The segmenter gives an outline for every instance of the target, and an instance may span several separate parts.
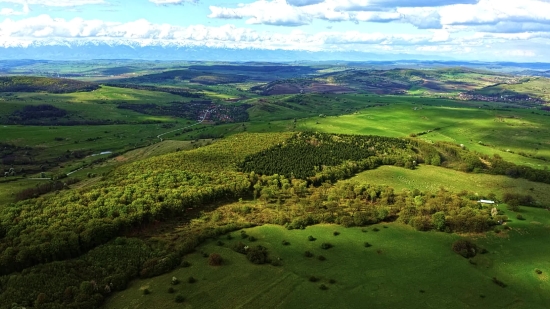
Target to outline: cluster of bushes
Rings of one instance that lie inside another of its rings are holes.
[[[62,181],[53,181],[38,185],[33,188],[28,188],[16,193],[15,196],[16,201],[20,201],[37,197],[44,194],[68,188],[68,186],[79,182],[79,179],[73,178],[67,178]]]

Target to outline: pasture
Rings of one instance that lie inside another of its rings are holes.
[[[333,133],[377,135],[396,137],[406,137],[414,134],[427,141],[446,141],[464,145],[471,150],[489,155],[498,154],[505,159],[515,163],[541,169],[550,166],[550,129],[547,125],[548,117],[525,109],[495,109],[490,106],[479,104],[475,105],[470,102],[465,102],[436,99],[393,97],[376,98],[376,102],[389,104],[384,106],[377,106],[361,110],[352,114],[322,118],[316,117],[300,120],[297,124],[297,130],[306,130]],[[545,160],[536,159],[537,156]]]
[[[445,168],[427,165],[421,165],[415,170],[406,169],[392,166],[382,166],[376,169],[365,171],[350,179],[344,181],[366,183],[393,187],[398,192],[405,190],[412,190],[417,189],[421,191],[436,192],[442,187],[449,191],[457,193],[464,190],[476,193],[482,196],[486,196],[491,193],[495,193],[499,199],[506,193],[513,193],[532,196],[544,206],[550,206],[550,185],[548,184],[534,182],[523,179],[515,179],[504,176],[470,173],[465,173]]]
[[[548,238],[549,216],[546,210],[529,209],[524,211],[525,221],[508,223],[511,230],[485,236],[474,240],[490,252],[476,257],[471,262],[451,251],[451,245],[459,235],[431,232],[420,232],[396,223],[387,223],[366,228],[344,228],[332,225],[319,225],[290,231],[278,226],[267,225],[246,230],[247,234],[258,239],[254,242],[241,239],[239,232],[232,232],[234,239],[228,240],[224,235],[218,239],[225,244],[219,247],[214,239],[201,245],[196,252],[183,258],[192,265],[154,278],[134,281],[125,291],[117,293],[107,301],[105,308],[171,308],[178,306],[189,308],[341,308],[420,308],[433,307],[456,308],[545,308],[550,299],[546,292],[550,285],[547,274],[550,264],[544,257],[550,249],[533,245]],[[267,248],[272,259],[281,259],[281,266],[251,264],[244,256],[227,248],[239,240],[250,246],[262,245]],[[209,266],[203,254],[218,253],[224,258],[223,266]],[[506,283],[506,289],[492,282],[493,276]],[[334,247],[325,251],[319,247],[324,242],[330,242]],[[181,305],[175,304],[175,297],[180,294],[186,299]],[[171,285],[171,277],[177,277],[182,283]],[[191,276],[197,281],[191,284],[186,280]],[[306,250],[312,253],[313,257],[304,256]],[[542,270],[542,275],[535,274],[535,268]],[[175,289],[174,295],[167,292],[170,287]],[[143,289],[148,289],[151,293],[144,296]],[[308,241],[309,235],[315,237],[316,241]],[[314,282],[309,281],[312,276],[318,279]],[[365,248],[365,241],[373,246]],[[284,247],[282,240],[291,244]],[[334,230],[341,233],[337,236],[333,235]],[[322,291],[321,284],[329,288]],[[521,259],[516,258],[516,253],[521,254]],[[321,254],[326,260],[319,260]],[[533,246],[523,246],[532,242]]]

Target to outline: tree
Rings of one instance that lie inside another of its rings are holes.
[[[223,259],[220,255],[216,253],[211,253],[208,259],[208,264],[211,266],[219,266],[222,264],[223,260]]]
[[[439,231],[443,231],[444,230],[446,225],[445,214],[444,212],[438,212],[432,215],[432,223],[435,229]]]

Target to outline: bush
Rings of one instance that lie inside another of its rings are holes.
[[[336,282],[336,280],[334,279],[330,279],[329,282],[331,284],[335,284]]]
[[[289,242],[285,240],[283,240],[282,243],[282,245],[286,246],[290,245],[290,242]]]
[[[319,281],[319,278],[318,278],[314,276],[310,276],[309,279],[310,282],[315,282]]]
[[[151,293],[149,289],[148,290],[147,288],[143,290],[143,294],[145,295],[149,295]]]
[[[542,275],[542,271],[540,269],[536,269],[535,272],[540,275],[541,273]]]
[[[493,277],[492,280],[492,282],[504,288],[504,287],[508,286],[505,283],[499,280],[495,277]]]
[[[271,262],[268,257],[268,253],[267,248],[259,245],[258,246],[251,248],[247,251],[247,259],[254,264],[262,264],[269,263]]]
[[[222,264],[223,260],[223,259],[220,255],[216,253],[211,253],[208,259],[208,264],[211,266],[219,266]]]
[[[172,285],[176,285],[179,284],[179,280],[175,277],[172,277],[171,283]]]
[[[185,301],[185,297],[182,295],[180,294],[176,296],[175,301],[177,303],[183,303]]]
[[[473,243],[468,240],[463,239],[459,239],[452,244],[452,249],[455,253],[459,254],[465,258],[471,258],[475,256],[477,254],[478,250],[477,246]]]
[[[172,294],[175,293],[175,289],[172,287],[171,286],[168,290],[168,293]]]
[[[242,254],[246,254],[246,246],[241,242],[237,242],[239,243],[235,243],[232,247],[232,251],[233,250],[237,252]]]
[[[334,230],[333,235],[336,236],[340,235],[340,232],[336,231],[335,232]]]
[[[325,284],[321,284],[319,288],[322,290],[327,290],[328,288]]]
[[[181,267],[186,268],[191,266],[191,263],[187,261],[182,261],[181,266]]]
[[[372,246],[369,242],[365,242],[364,244],[365,248],[366,246],[367,248]]]
[[[329,249],[333,247],[333,245],[329,243],[322,243],[321,246],[321,248],[325,250]]]
[[[245,239],[249,237],[246,233],[247,232],[243,230],[242,232],[241,230],[241,238]]]
[[[376,227],[372,229],[375,233],[376,232],[381,231]]]
[[[327,260],[326,259],[323,255],[319,255],[318,258],[318,260],[323,261]]]
[[[188,278],[187,281],[188,283],[192,284],[197,282],[197,280],[193,277],[192,276]]]
[[[228,239],[226,240],[232,240],[233,238],[234,237],[230,234],[227,234],[226,238]]]
[[[250,242],[253,242],[257,240],[254,236],[249,236],[248,239]]]
[[[339,221],[340,225],[341,225],[347,228],[355,226],[355,223],[354,219],[350,216],[343,216]]]
[[[309,237],[308,235],[308,240],[310,241],[314,241],[317,239],[315,238],[314,237],[310,235]]]
[[[520,220],[525,220],[525,219],[522,215],[518,213],[516,216],[517,219]]]
[[[314,256],[314,255],[313,253],[309,251],[305,251],[305,255],[304,253],[305,257],[306,257],[310,258]]]
[[[216,243],[217,246],[224,246],[224,243],[222,241],[218,240]]]

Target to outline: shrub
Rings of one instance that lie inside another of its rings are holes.
[[[323,255],[319,255],[318,258],[318,260],[323,261],[327,260],[326,259]]]
[[[372,229],[375,233],[376,232],[381,231],[376,227]]]
[[[168,290],[168,293],[172,294],[175,293],[175,289],[172,287],[171,286]]]
[[[360,230],[364,233],[368,232],[368,230],[364,228]]]
[[[182,267],[186,268],[191,266],[191,263],[187,261],[182,261],[181,266]]]
[[[216,244],[218,246],[224,246],[224,243],[222,241],[218,240]]]
[[[314,237],[310,235],[309,237],[308,235],[308,240],[310,241],[314,241],[317,239],[315,238]]]
[[[151,293],[149,289],[148,290],[147,288],[143,290],[143,294],[146,295],[150,294]]]
[[[340,232],[336,231],[335,232],[334,230],[333,235],[336,236],[340,235]]]
[[[262,264],[269,263],[271,262],[268,257],[268,253],[267,248],[259,245],[258,246],[251,248],[247,251],[247,259],[254,264]]]
[[[541,273],[542,275],[542,271],[540,269],[536,269],[535,272],[540,275]]]
[[[243,230],[242,232],[241,230],[241,238],[245,239],[249,237],[246,233],[247,232]]]
[[[179,294],[178,294],[175,299],[175,302],[178,303],[183,303],[185,301],[185,297],[183,295]]]
[[[325,250],[329,249],[333,247],[333,245],[329,243],[322,243],[321,246],[321,248]]]
[[[322,290],[327,290],[328,288],[325,284],[321,284],[319,288]]]
[[[226,238],[228,239],[226,240],[230,240],[234,238],[233,237],[231,234],[227,234]]]
[[[355,223],[354,219],[350,216],[344,216],[340,219],[339,224],[347,228],[352,227],[356,224]]]
[[[187,282],[191,284],[196,283],[197,280],[193,277],[192,276],[188,278],[187,281]]]
[[[335,284],[336,282],[336,280],[334,279],[330,279],[329,282],[331,284]]]
[[[250,242],[253,242],[257,240],[254,236],[249,236],[248,239]]]
[[[319,281],[319,278],[318,278],[314,276],[310,276],[309,279],[310,282],[315,282]]]
[[[211,266],[219,266],[222,264],[223,260],[223,259],[220,255],[216,253],[211,253],[208,259],[208,264]]]
[[[477,253],[478,249],[476,245],[468,240],[464,239],[459,239],[452,244],[452,249],[455,253],[459,254],[465,258],[469,258],[474,257]]]
[[[364,244],[365,248],[366,246],[367,248],[372,246],[369,242],[365,242]]]
[[[283,240],[282,243],[282,245],[286,246],[290,245],[290,242],[289,242],[285,240]]]
[[[239,243],[235,243],[232,247],[232,251],[233,250],[237,252],[242,254],[246,254],[246,246],[241,242],[237,242]]]
[[[172,285],[176,285],[179,284],[179,280],[175,277],[172,277],[171,283]]]
[[[495,277],[493,277],[492,280],[492,282],[504,288],[504,287],[508,286],[505,283],[499,280]]]
[[[522,215],[518,213],[516,216],[517,219],[520,220],[525,220],[525,219]]]
[[[313,253],[309,251],[305,251],[305,257],[306,257],[310,258],[314,256],[314,254]]]

